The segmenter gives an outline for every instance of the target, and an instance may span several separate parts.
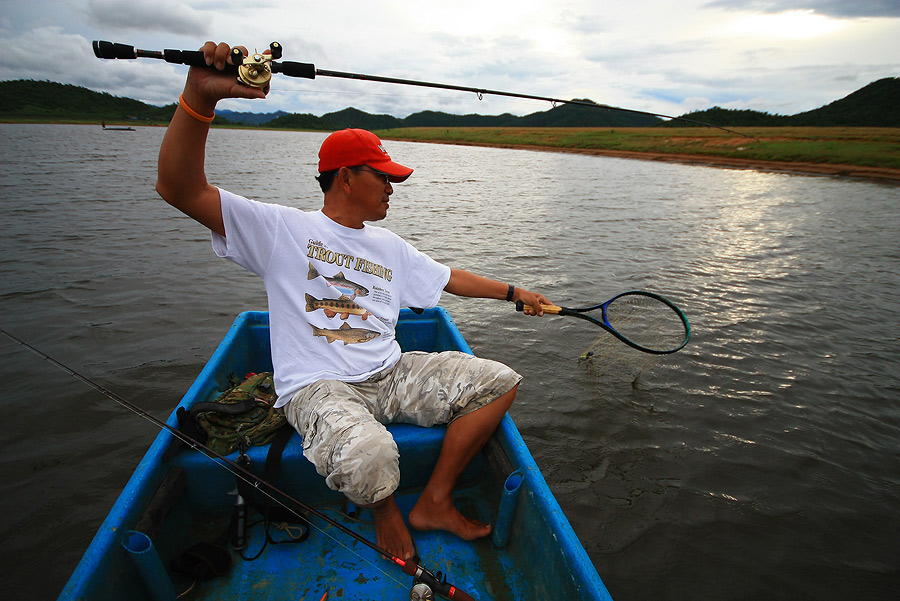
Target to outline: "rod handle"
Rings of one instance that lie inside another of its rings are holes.
[[[182,64],[190,66],[207,67],[203,52],[196,50],[187,50],[163,49],[163,57],[167,63]],[[236,66],[226,63],[226,69],[231,70],[235,70]]]
[[[541,308],[545,314],[551,314],[555,315],[559,314],[564,308],[559,306],[553,305],[547,305],[541,304]],[[521,301],[516,301],[516,311],[522,312],[526,306],[530,309],[534,310],[534,307],[530,305],[526,305]]]
[[[270,63],[273,73],[281,73],[287,76],[304,78],[315,79],[316,75],[316,69],[313,64],[303,63],[292,61],[283,61]]]
[[[449,596],[454,601],[475,601],[474,598],[469,595],[463,591],[454,587],[451,592]]]
[[[114,43],[107,41],[93,40],[92,45],[95,56],[102,59],[136,59],[137,55],[134,47],[123,44]]]
[[[203,52],[198,50],[185,50],[167,49],[159,51],[140,50],[128,45],[99,40],[93,40],[92,45],[95,56],[101,59],[126,59],[147,58],[162,59],[170,63],[201,67],[207,67]],[[226,62],[226,70],[237,71],[237,66]]]

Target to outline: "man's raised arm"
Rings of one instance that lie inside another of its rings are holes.
[[[205,148],[210,125],[218,101],[224,98],[266,98],[262,90],[240,84],[234,72],[224,72],[231,49],[227,44],[208,42],[201,49],[210,68],[192,67],[189,72],[183,93],[179,100],[179,105],[167,130],[160,149],[156,190],[164,200],[216,233],[224,236],[225,232],[218,190],[207,181],[205,173]],[[247,49],[240,47],[246,56]]]

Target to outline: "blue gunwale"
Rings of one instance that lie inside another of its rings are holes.
[[[446,572],[452,582],[478,599],[588,599],[612,601],[610,595],[534,461],[512,419],[506,415],[492,440],[493,454],[502,456],[501,469],[482,453],[462,478],[457,503],[486,521],[492,521],[506,470],[517,469],[524,477],[509,544],[498,550],[486,539],[471,544],[445,533],[414,533],[425,567]],[[168,431],[160,431],[98,531],[59,598],[59,601],[149,598],[120,544],[125,532],[133,528],[171,467],[177,466],[186,469],[188,485],[181,502],[155,540],[164,562],[184,548],[184,532],[205,515],[228,513],[233,498],[223,494],[234,486],[234,476],[197,452],[185,451],[163,458],[174,439]],[[237,559],[230,575],[200,585],[187,599],[319,598],[326,589],[334,599],[338,590],[344,599],[408,598],[409,578],[367,548],[337,532],[321,537],[315,527],[309,541],[295,545],[270,546],[258,563]],[[178,406],[186,408],[225,389],[228,374],[271,369],[267,312],[249,311],[239,315]],[[389,426],[401,451],[401,484],[397,500],[405,513],[411,507],[433,464],[443,437],[443,428],[427,428],[400,424]],[[458,350],[472,352],[447,312],[439,307],[417,315],[404,309],[398,327],[398,338],[404,350]],[[303,455],[299,436],[293,436],[283,454],[282,475],[277,484],[311,504],[342,508],[341,496],[328,490]],[[349,521],[345,524],[374,540],[374,530],[368,525]],[[302,556],[331,559],[312,573]],[[263,466],[266,446],[250,451],[255,466]],[[166,423],[178,427],[174,410]],[[251,544],[262,535],[251,531]]]

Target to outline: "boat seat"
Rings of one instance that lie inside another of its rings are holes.
[[[401,488],[414,488],[423,486],[429,477],[439,454],[446,429],[445,425],[427,428],[406,424],[393,424],[388,427],[400,451]],[[225,470],[208,470],[209,459],[201,453],[191,452],[186,446],[184,451],[172,455],[171,467],[182,466],[187,474],[189,493],[204,496],[210,491],[220,488],[232,489],[234,485],[234,477]],[[290,472],[296,477],[298,472],[305,472],[304,477],[298,479],[316,483],[312,489],[306,487],[303,492],[310,498],[326,498],[337,494],[327,488],[322,477],[317,475],[314,467],[303,455],[301,436],[293,432],[282,454],[281,469],[285,473]],[[270,444],[250,447],[247,452],[252,462],[251,471],[262,474]],[[233,461],[237,461],[238,453],[234,452],[226,457]]]
[[[439,451],[446,429],[445,425],[428,428],[407,424],[392,424],[387,427],[396,442],[402,457],[404,450],[419,453],[427,453]],[[288,464],[295,461],[306,460],[303,456],[302,441],[301,436],[295,432],[291,436],[282,455],[282,462]],[[252,462],[261,464],[265,462],[266,456],[271,445],[254,446],[247,450]],[[238,453],[236,452],[226,457],[233,460],[237,459]]]

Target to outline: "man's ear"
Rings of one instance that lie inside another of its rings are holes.
[[[335,179],[342,186],[349,190],[351,183],[351,170],[346,167],[341,167]]]

